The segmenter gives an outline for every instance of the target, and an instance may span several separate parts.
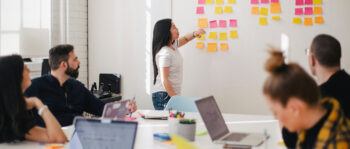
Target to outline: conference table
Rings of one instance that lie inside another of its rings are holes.
[[[222,114],[229,129],[234,132],[255,133],[262,133],[266,132],[271,137],[261,145],[257,147],[253,147],[253,149],[285,149],[285,146],[281,145],[282,139],[280,127],[278,121],[273,118],[273,116],[259,115],[233,114]],[[143,113],[147,113],[152,110],[139,110],[132,115],[138,118],[135,120],[139,122],[136,136],[135,149],[176,149],[176,145],[169,145],[154,139],[153,136],[154,133],[168,133],[168,120],[155,120],[145,119],[141,118],[138,112]],[[220,144],[213,144],[208,133],[207,135],[196,136],[194,142],[190,143],[195,146],[199,149],[222,149],[224,145]],[[6,143],[0,144],[0,149],[12,149],[16,148],[27,149],[42,149],[41,143],[29,141],[23,141],[16,143]],[[186,118],[196,119],[196,131],[199,132],[206,131],[205,126],[199,114],[200,113],[194,113],[186,112],[185,117]],[[70,138],[74,129],[73,126],[69,126],[62,128],[68,138]],[[65,143],[63,148],[69,149],[69,143]]]

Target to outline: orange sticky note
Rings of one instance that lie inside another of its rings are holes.
[[[236,3],[235,0],[228,0],[228,4],[235,4]]]
[[[313,4],[315,5],[319,5],[322,4],[322,0],[313,0]]]
[[[223,5],[224,4],[224,0],[216,0],[216,5]]]
[[[259,24],[262,25],[267,25],[267,18],[265,17],[260,17],[259,20]]]
[[[208,44],[206,52],[217,52],[217,43],[208,43]]]
[[[314,14],[322,14],[322,7],[314,7]]]
[[[220,45],[220,49],[221,51],[225,51],[228,50],[228,44],[226,43],[221,43]]]
[[[199,37],[196,38],[199,40],[205,40],[205,35],[204,34]]]
[[[230,31],[230,38],[238,38],[238,31],[236,30],[232,30],[234,31]]]
[[[214,2],[214,0],[206,0],[206,4],[213,4]]]
[[[49,145],[43,145],[42,148],[45,149],[59,149],[65,147],[62,145],[57,145],[51,144],[53,145],[47,144]]]
[[[208,19],[206,18],[199,18],[198,21],[198,27],[201,28],[207,28],[208,26]]]
[[[307,26],[312,26],[313,24],[313,19],[311,18],[304,18],[304,25]]]
[[[315,17],[315,23],[319,24],[323,24],[323,17],[321,16],[317,17]]]
[[[302,21],[301,18],[293,18],[293,24],[301,24]]]
[[[212,39],[217,39],[217,33],[215,32],[209,32],[209,38]]]
[[[196,48],[201,49],[205,48],[204,47],[204,43],[202,42],[198,42],[197,41]]]
[[[219,39],[222,40],[227,40],[227,33],[225,32],[221,33],[220,32],[220,36]]]
[[[258,15],[259,13],[259,7],[252,7],[251,12],[251,14]]]
[[[261,15],[268,16],[268,8],[261,8],[260,13]]]
[[[281,8],[280,3],[271,3],[270,6],[270,12],[273,13],[281,13]]]
[[[232,6],[225,6],[224,8],[224,12],[227,13],[232,13]]]
[[[273,15],[272,20],[280,20],[280,16],[274,16]]]
[[[215,14],[222,14],[223,12],[223,8],[221,7],[215,7]]]

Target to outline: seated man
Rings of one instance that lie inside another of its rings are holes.
[[[105,104],[100,100],[95,97],[84,85],[76,79],[79,73],[79,68],[80,62],[74,52],[74,47],[71,45],[58,45],[49,50],[49,62],[51,70],[51,74],[42,76],[38,78],[32,80],[32,85],[26,90],[25,95],[29,97],[35,96],[42,100],[43,103],[47,105],[62,126],[67,126],[72,124],[75,116],[81,116],[84,111],[98,116],[102,116],[103,109]],[[37,111],[33,110],[33,114],[36,120],[36,123],[40,126],[44,126],[44,123],[40,116],[36,115]],[[131,110],[136,111],[137,108],[135,102],[130,102],[128,113]]]

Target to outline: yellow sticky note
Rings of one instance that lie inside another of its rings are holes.
[[[267,16],[268,14],[268,8],[261,8],[260,13],[262,15]]]
[[[199,37],[196,38],[199,40],[205,40],[205,35],[204,34]]]
[[[238,38],[238,31],[236,30],[232,31],[230,31],[230,38]]]
[[[280,20],[280,16],[274,16],[273,15],[272,20]]]
[[[220,45],[220,49],[221,51],[225,51],[228,50],[228,44],[226,43],[221,43]]]
[[[304,18],[304,25],[307,26],[312,26],[313,24],[313,19],[311,18]]]
[[[224,8],[224,12],[227,13],[232,13],[232,6],[225,6]]]
[[[197,41],[196,48],[201,49],[205,48],[204,47],[204,43],[202,42],[198,42]]]
[[[236,3],[235,0],[228,0],[228,4],[235,4]]]
[[[259,20],[259,24],[262,25],[267,25],[267,18],[265,17],[260,17]]]
[[[201,28],[207,28],[208,26],[208,19],[206,18],[199,18],[198,21],[198,27]]]
[[[317,17],[315,17],[315,23],[319,24],[323,24],[323,17],[321,16]]]
[[[227,40],[227,33],[225,32],[221,33],[220,32],[220,36],[219,39],[222,40]]]
[[[213,4],[214,2],[214,0],[206,0],[206,4]]]
[[[322,4],[322,0],[313,0],[313,4],[315,5],[319,5]]]
[[[208,43],[208,44],[206,52],[217,52],[217,43]]]
[[[216,5],[223,5],[224,4],[224,0],[216,0]]]
[[[302,21],[301,18],[293,18],[293,24],[301,24]]]
[[[314,7],[314,14],[322,14],[322,7]]]
[[[259,7],[252,7],[251,12],[251,14],[258,15],[259,13]]]
[[[270,12],[273,13],[281,13],[281,8],[280,3],[271,3],[270,6]]]
[[[222,14],[223,10],[223,8],[221,7],[215,7],[215,14]]]
[[[175,134],[171,134],[171,139],[172,141],[175,145],[177,149],[196,149],[196,147],[190,143],[187,139],[181,137]]]
[[[217,33],[215,32],[210,32],[209,34],[209,38],[212,39],[217,39]]]

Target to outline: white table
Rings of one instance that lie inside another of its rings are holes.
[[[267,142],[258,147],[253,149],[265,149],[269,148],[278,149],[284,149],[285,147],[277,144],[282,141],[281,133],[278,121],[274,120],[272,116],[251,115],[231,114],[223,114],[226,123],[230,130],[236,132],[242,132],[263,133],[266,129],[270,137]],[[135,145],[135,149],[165,149],[163,148],[175,149],[176,147],[172,145],[168,145],[153,139],[153,133],[161,133],[168,132],[168,124],[167,120],[148,120],[140,118],[138,114],[134,112],[134,115],[139,123],[136,139]],[[193,143],[197,148],[202,149],[222,149],[223,145],[217,144],[212,143],[209,134],[202,136],[196,136],[195,141],[191,143]],[[20,148],[27,149],[42,149],[38,142],[24,141],[19,143],[13,144],[0,144],[0,149]],[[198,113],[186,113],[185,118],[195,118],[197,122],[197,131],[206,131],[204,124]],[[72,134],[73,129],[72,125],[63,129],[66,135],[70,138]],[[64,144],[64,148],[69,148],[69,143]],[[138,110],[141,112],[146,112],[150,110]]]

